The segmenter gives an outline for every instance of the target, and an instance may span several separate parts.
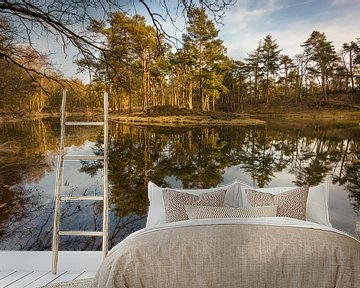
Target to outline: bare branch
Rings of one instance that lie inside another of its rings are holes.
[[[90,0],[86,1],[72,0],[37,0],[9,1],[5,0],[0,2],[0,23],[2,18],[6,20],[12,25],[10,33],[12,36],[11,42],[13,46],[17,43],[26,43],[36,51],[40,57],[41,54],[38,48],[34,46],[35,39],[39,38],[39,33],[43,32],[52,37],[62,46],[63,52],[66,56],[69,46],[73,46],[84,56],[95,57],[98,55],[103,55],[106,51],[106,47],[93,38],[86,30],[92,19],[109,18],[113,11],[124,11],[132,6],[136,10],[135,0],[122,1],[120,0]],[[188,11],[195,6],[202,6],[217,20],[221,18],[226,7],[233,4],[235,0],[178,0],[173,7],[171,1],[161,0],[153,1],[143,0],[139,0],[140,5],[144,7],[156,30],[158,43],[165,38],[173,44],[176,44],[180,39],[166,31],[165,24],[169,19],[178,32],[177,21],[178,11],[186,21]],[[11,53],[17,49],[8,49],[4,46],[0,46],[1,55],[14,64],[23,69],[28,69],[28,73],[35,73],[34,69],[16,60]],[[161,11],[156,11],[157,7],[163,8]],[[1,32],[1,22],[0,24],[0,34]]]

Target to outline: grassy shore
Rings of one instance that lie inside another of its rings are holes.
[[[317,111],[308,111],[294,112],[260,113],[262,114],[256,113],[246,113],[250,117],[254,117],[255,115],[260,119],[272,119],[281,118],[285,119],[304,120],[334,121],[335,120],[360,120],[360,111],[348,111],[326,110],[319,110]]]
[[[188,125],[241,125],[259,125],[266,124],[264,120],[257,119],[256,117],[250,117],[241,113],[236,113],[214,112],[215,111],[207,112],[196,110],[190,110],[178,108],[170,106],[157,106],[149,109],[145,112],[137,112],[129,114],[110,114],[110,119],[123,123],[130,123],[146,125],[165,125],[169,126]]]
[[[351,121],[360,122],[360,107],[350,106],[335,106],[310,108],[307,106],[281,106],[269,107],[265,105],[256,105],[258,106],[246,108],[243,113],[215,112],[206,112],[195,110],[187,110],[169,106],[153,107],[144,112],[137,112],[129,114],[110,114],[110,118],[116,121],[124,123],[136,123],[152,125],[162,124],[173,125],[260,125],[271,119],[282,119],[289,121],[311,122],[316,121],[324,122],[331,121]]]
[[[349,122],[360,122],[360,112],[356,111],[311,111],[275,113],[225,113],[217,112],[197,113],[200,111],[194,111],[194,113],[186,113],[186,115],[164,115],[158,114],[154,115],[149,113],[137,112],[129,114],[125,114],[109,113],[109,120],[122,123],[126,123],[146,125],[165,125],[169,126],[184,125],[241,125],[261,125],[272,119],[283,119],[287,121],[313,122],[314,121],[326,122],[330,121]],[[16,121],[31,120],[51,118],[59,118],[61,113],[35,113],[37,114],[13,115],[0,115],[0,121]],[[78,113],[74,114],[68,113],[68,117],[73,117],[91,119],[95,117],[102,118],[102,115],[98,113],[94,115],[87,113]]]
[[[171,116],[147,116],[136,114],[138,115],[117,116],[119,115],[110,115],[110,119],[123,123],[129,123],[147,125],[166,125],[170,126],[185,125],[242,125],[261,125],[267,123],[263,120],[252,118],[245,117],[241,115],[234,114],[232,118],[225,117],[223,118],[219,117],[207,116],[181,116],[177,115]]]
[[[221,112],[213,111],[205,112],[197,110],[189,110],[172,106],[158,106],[149,108],[146,112],[139,111],[131,113],[109,113],[110,120],[119,122],[146,125],[166,125],[170,126],[187,125],[246,125],[261,125],[272,119],[283,119],[289,122],[297,122],[301,123],[318,121],[323,123],[330,122],[352,122],[360,123],[360,105],[354,97],[345,99],[339,97],[325,102],[308,103],[288,104],[274,104],[268,105],[264,104],[250,105],[246,106],[241,113]],[[60,118],[60,112],[50,113],[5,113],[0,111],[0,121],[30,120],[54,117],[54,118]],[[100,110],[95,113],[84,112],[78,111],[71,113],[67,113],[68,117],[87,119],[102,118],[102,113]]]
[[[249,105],[243,111],[250,116],[255,115],[260,118],[279,118],[309,120],[342,120],[360,119],[360,94],[356,93],[350,94],[332,95],[326,101],[321,97],[315,99],[304,101],[300,103],[277,103]]]

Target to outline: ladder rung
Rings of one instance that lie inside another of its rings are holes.
[[[63,158],[63,160],[104,160],[104,156],[90,155],[64,155]]]
[[[62,196],[61,199],[61,201],[84,201],[88,200],[93,201],[101,201],[103,200],[103,196]]]
[[[64,236],[102,236],[103,234],[103,232],[101,231],[59,231],[59,235]]]
[[[104,124],[104,122],[65,122],[65,125],[72,126],[103,126]]]

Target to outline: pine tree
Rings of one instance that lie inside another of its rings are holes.
[[[180,82],[182,92],[184,96],[185,107],[189,109],[193,109],[193,82],[195,77],[197,62],[198,64],[198,51],[189,38],[188,35],[183,35],[184,42],[182,48],[177,50],[177,51],[173,56],[171,60],[172,65],[172,73],[175,74],[179,71],[182,76],[182,82]]]
[[[275,77],[276,72],[277,73],[279,69],[280,55],[281,50],[275,40],[272,39],[271,35],[267,35],[264,39],[263,43],[261,47],[260,61],[261,61],[265,78],[265,91],[266,103],[270,103],[269,102],[270,76],[273,76],[274,79]]]
[[[243,111],[243,105],[246,99],[247,101],[248,89],[249,84],[246,81],[248,78],[249,73],[247,65],[241,61],[230,60],[230,70],[225,74],[224,79],[224,84],[229,90],[222,99],[223,109],[226,111],[235,111],[239,109]]]
[[[329,70],[331,66],[338,58],[333,45],[331,41],[327,41],[325,34],[318,31],[313,31],[311,35],[303,44],[305,54],[309,59],[315,63],[315,67],[319,72],[321,76],[321,81],[322,91],[325,101],[327,98],[327,82],[329,74]]]
[[[355,87],[354,82],[354,73],[353,68],[355,63],[356,55],[360,53],[360,44],[359,46],[357,42],[352,41],[349,43],[344,43],[343,46],[343,52],[349,55],[349,74],[351,82],[351,88],[353,91]]]
[[[196,8],[188,10],[188,16],[189,20],[187,29],[188,34],[183,36],[183,41],[185,46],[192,55],[197,58],[195,66],[195,77],[198,81],[199,98],[201,102],[201,109],[204,111],[210,109],[209,104],[209,94],[213,95],[219,93],[224,87],[221,85],[223,80],[220,72],[221,62],[224,62],[226,58],[225,55],[226,50],[218,36],[219,31],[215,27],[214,23],[208,19],[204,9],[200,8]]]
[[[282,55],[280,61],[280,63],[283,67],[284,75],[284,96],[286,100],[288,97],[288,93],[289,89],[288,85],[289,73],[290,71],[294,66],[292,59],[288,56],[286,55]]]
[[[247,65],[250,77],[250,83],[251,81],[251,74],[253,75],[254,79],[254,84],[253,93],[254,102],[257,103],[260,98],[259,90],[258,85],[259,87],[259,83],[262,78],[263,74],[263,70],[261,66],[261,54],[262,44],[260,41],[257,47],[253,52],[248,55],[248,58],[244,59],[247,61]]]
[[[152,26],[146,25],[145,18],[139,15],[130,16],[123,12],[113,12],[109,21],[110,27],[106,27],[106,23],[102,22],[93,21],[90,28],[91,31],[96,33],[101,34],[105,37],[105,51],[102,60],[103,65],[98,67],[109,79],[111,83],[112,89],[111,105],[114,111],[118,110],[122,111],[124,103],[128,103],[129,110],[131,113],[135,100],[135,96],[142,95],[137,100],[137,106],[142,106],[143,111],[152,103],[150,89],[151,76],[150,73],[151,69],[150,64],[155,61],[155,58],[159,56],[158,49],[158,38],[155,30]]]

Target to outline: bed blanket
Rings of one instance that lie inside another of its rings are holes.
[[[134,233],[113,248],[102,264],[94,279],[93,286],[97,288],[170,287],[218,287],[225,288],[237,287],[258,288],[267,287],[286,288],[291,287],[316,288],[360,288],[360,243],[355,238],[335,229],[304,221],[279,217],[241,219],[214,219],[190,220],[160,225],[156,227],[143,229]]]

